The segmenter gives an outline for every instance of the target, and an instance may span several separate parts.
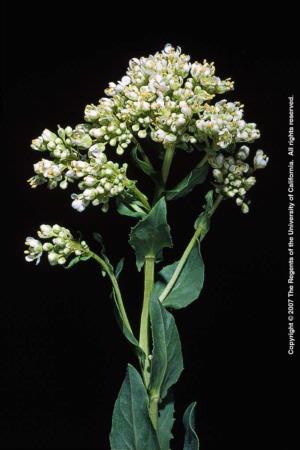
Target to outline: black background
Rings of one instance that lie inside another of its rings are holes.
[[[287,201],[286,191],[287,160],[288,95],[296,92],[296,59],[291,48],[274,29],[272,34],[254,24],[250,44],[246,41],[247,29],[239,25],[226,26],[215,41],[209,38],[221,29],[212,24],[213,33],[203,31],[204,17],[198,19],[198,26],[178,13],[175,21],[164,19],[148,5],[139,10],[136,19],[129,8],[126,15],[117,4],[104,8],[94,3],[62,7],[58,2],[19,6],[12,5],[6,19],[5,58],[5,108],[7,123],[5,154],[13,157],[1,171],[9,174],[1,195],[8,204],[5,215],[10,223],[8,255],[4,262],[9,269],[6,295],[2,296],[3,311],[1,329],[4,339],[3,364],[1,388],[1,448],[107,448],[113,404],[125,374],[126,363],[135,361],[115,322],[109,298],[109,286],[91,261],[67,271],[49,267],[45,261],[36,267],[23,261],[24,237],[34,234],[41,223],[58,223],[74,231],[81,230],[92,247],[91,233],[98,230],[104,236],[108,253],[114,263],[125,254],[126,266],[121,279],[131,320],[137,325],[140,311],[142,280],[134,270],[134,254],[127,244],[127,233],[133,221],[117,215],[112,207],[106,216],[97,208],[90,207],[82,215],[71,209],[69,192],[49,191],[42,187],[33,192],[26,183],[32,172],[32,165],[40,156],[29,148],[31,139],[38,136],[45,127],[55,130],[56,125],[74,125],[82,121],[84,106],[100,98],[108,81],[121,79],[131,57],[147,55],[163,48],[166,41],[181,46],[193,59],[215,61],[218,75],[224,78],[230,75],[236,82],[235,92],[227,97],[237,99],[246,105],[246,120],[256,122],[263,133],[257,145],[270,154],[270,165],[258,175],[258,182],[251,192],[252,205],[249,215],[242,215],[232,201],[222,204],[213,219],[211,231],[202,246],[206,268],[206,282],[201,298],[189,308],[176,313],[176,319],[183,343],[185,370],[176,388],[176,418],[174,450],[182,448],[183,433],[181,419],[184,410],[191,401],[198,401],[197,426],[203,450],[242,448],[271,448],[271,441],[283,449],[293,448],[291,425],[286,429],[285,418],[290,419],[291,402],[283,403],[283,391],[293,398],[293,358],[287,359],[286,281]],[[210,187],[208,183],[187,198],[169,206],[169,215],[175,247],[165,252],[166,261],[170,262],[178,257],[192,233],[192,224],[200,209],[203,193]],[[174,165],[174,173],[184,174],[192,157],[180,155]],[[15,245],[10,232],[16,226]],[[16,196],[12,202],[13,182],[16,186]],[[131,168],[131,176],[141,175]],[[286,366],[290,369],[287,383]]]

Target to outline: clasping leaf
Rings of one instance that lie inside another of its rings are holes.
[[[123,383],[114,407],[112,421],[112,427],[110,435],[110,440],[111,450],[160,450],[159,442],[148,413],[148,396],[141,377],[135,368],[129,364],[126,377]]]

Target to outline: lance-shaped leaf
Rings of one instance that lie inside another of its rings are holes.
[[[139,221],[138,224],[131,229],[129,242],[135,251],[136,255],[136,262],[139,272],[143,266],[145,257],[147,255],[152,255],[159,259],[161,258],[163,248],[168,247],[172,247],[172,241],[170,233],[170,228],[167,222],[167,216],[166,203],[164,198],[161,198],[155,205],[152,210],[148,213],[146,217]]]
[[[171,313],[164,308],[158,299],[158,295],[157,288],[154,288],[150,303],[150,316],[152,333],[153,347],[149,387],[150,395],[155,396],[162,400],[166,397],[169,388],[177,382],[183,369],[183,364],[180,339],[174,318]]]
[[[66,269],[69,269],[73,267],[78,263],[82,261],[85,261],[91,258],[90,254],[85,256],[77,256],[71,259],[67,265],[63,267]]]
[[[184,446],[183,450],[199,450],[199,440],[197,434],[195,430],[195,412],[196,402],[194,402],[189,405],[184,414],[183,418],[183,422],[185,429],[185,435]]]
[[[132,203],[127,205],[119,199],[117,199],[117,210],[119,214],[130,217],[138,218],[138,219],[142,218],[146,215],[145,211],[141,208],[142,204],[136,201]]]
[[[129,364],[126,377],[121,388],[117,399],[115,403],[112,420],[112,427],[110,435],[110,440],[111,450],[160,450],[157,435],[150,420],[148,412],[148,398],[146,390],[141,377],[134,367]]]
[[[142,363],[144,363],[145,358],[145,354],[141,347],[140,348],[139,343],[138,341],[133,334],[124,323],[122,319],[122,316],[119,310],[116,299],[113,305],[114,309],[115,316],[118,324],[122,332],[125,337],[132,345],[136,353],[139,357]],[[112,293],[115,299],[115,295],[114,290]]]
[[[174,401],[172,395],[168,395],[161,404],[159,409],[158,426],[158,434],[160,446],[161,450],[170,450],[170,442],[173,437],[172,430],[175,419],[174,418]]]
[[[118,279],[124,267],[125,258],[123,257],[122,257],[117,264],[116,268],[115,269],[115,275],[117,279]]]
[[[153,166],[148,158],[147,158],[139,145],[137,145],[132,148],[131,154],[134,161],[137,166],[147,175],[157,184],[162,186],[163,182],[160,174]],[[143,159],[139,158],[139,154],[142,155]]]
[[[162,303],[166,308],[180,309],[186,307],[198,298],[203,287],[204,281],[204,264],[200,250],[200,246],[196,243],[191,251],[185,264],[182,269],[174,286]],[[161,294],[173,275],[178,265],[178,261],[170,265],[166,266],[159,272],[157,284],[160,290],[159,293]]]
[[[193,169],[190,173],[173,188],[167,191],[166,192],[166,196],[167,200],[173,200],[178,199],[185,196],[193,190],[196,185],[202,184],[205,180],[207,176],[208,170],[208,164],[206,164],[201,167]]]

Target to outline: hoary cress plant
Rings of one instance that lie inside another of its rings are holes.
[[[34,165],[34,176],[28,181],[33,188],[45,183],[50,190],[58,187],[64,190],[71,187],[72,208],[81,213],[90,206],[97,206],[105,213],[114,198],[118,214],[130,216],[135,223],[130,232],[129,243],[135,252],[137,271],[144,270],[144,289],[139,334],[131,326],[119,282],[124,258],[114,267],[105,252],[100,234],[94,233],[94,238],[100,242],[102,250],[97,255],[85,241],[76,239],[69,230],[59,225],[41,225],[37,233],[39,239],[28,237],[26,241],[26,260],[39,262],[43,253],[47,255],[50,265],[61,265],[67,269],[82,261],[93,259],[111,282],[112,296],[121,330],[136,354],[139,369],[130,365],[114,406],[110,442],[111,450],[170,450],[174,417],[174,404],[172,388],[179,378],[183,368],[180,338],[171,311],[186,307],[198,298],[203,286],[204,266],[199,246],[210,227],[211,217],[223,200],[232,199],[244,214],[249,212],[248,192],[256,182],[256,171],[267,166],[268,157],[259,149],[251,159],[249,145],[261,136],[255,124],[244,121],[244,109],[241,103],[219,99],[221,95],[234,89],[231,79],[223,80],[216,76],[214,63],[191,61],[189,56],[167,44],[164,50],[153,55],[130,60],[126,74],[118,83],[110,82],[98,104],[86,105],[83,123],[76,126],[58,127],[56,133],[45,129],[39,138],[33,139],[31,147],[42,155],[42,159]],[[195,222],[192,237],[179,260],[161,268],[164,248],[173,246],[170,230],[167,220],[167,204],[187,195],[207,178],[211,179],[211,188],[202,200],[203,208]],[[198,164],[182,175],[180,183],[169,187],[168,179],[173,160],[179,152],[194,152],[200,156]],[[195,402],[187,407],[183,420],[185,431],[184,450],[196,450],[200,446],[194,426]],[[132,163],[140,169],[141,177],[148,177],[154,182],[151,195],[140,190],[138,181],[127,176],[128,165],[121,160],[128,152]],[[146,140],[153,150],[146,152],[143,144]],[[154,161],[162,161],[158,170]],[[156,272],[157,262],[161,267]]]

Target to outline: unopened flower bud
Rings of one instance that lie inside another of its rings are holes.
[[[249,211],[249,206],[245,203],[243,203],[241,207],[242,212],[245,214],[247,214]]]
[[[140,130],[138,133],[138,137],[141,138],[145,138],[147,135],[147,131],[145,130]]]

